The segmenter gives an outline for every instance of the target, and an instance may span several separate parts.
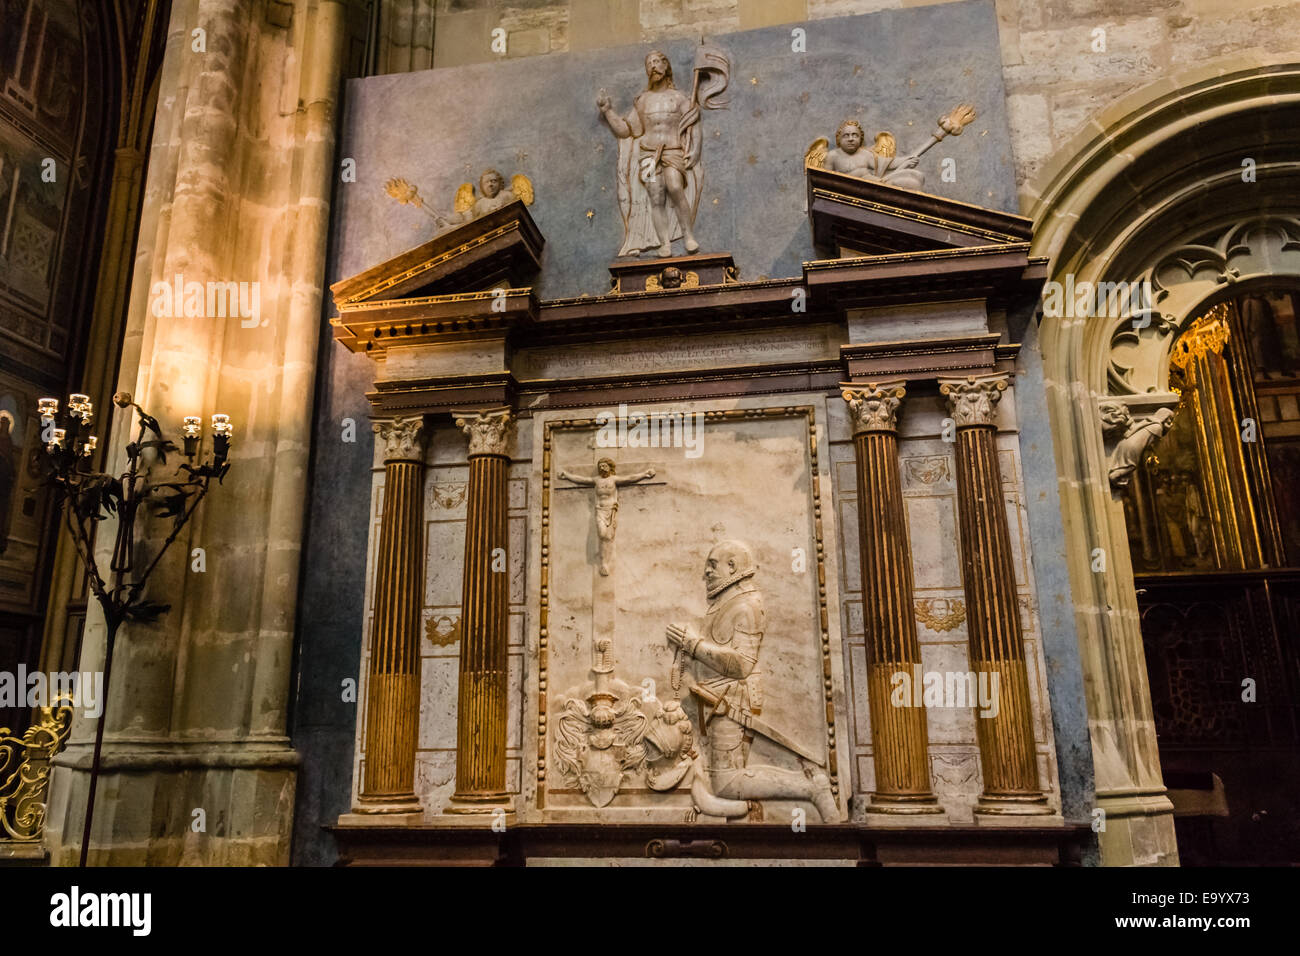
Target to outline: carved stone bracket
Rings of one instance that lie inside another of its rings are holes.
[[[1172,393],[1106,399],[1099,402],[1098,411],[1103,433],[1107,458],[1109,482],[1113,492],[1118,494],[1127,486],[1149,446],[1164,435],[1171,426],[1179,396]]]
[[[853,434],[877,431],[896,431],[896,412],[906,392],[904,381],[882,383],[866,383],[843,388],[841,395],[849,406]]]
[[[1003,374],[988,376],[968,376],[963,379],[939,379],[940,392],[947,397],[950,412],[958,428],[968,427],[991,426],[995,425],[995,409],[1008,385],[1008,376]]]
[[[379,420],[372,423],[373,430],[385,445],[384,462],[408,460],[419,462],[423,461],[423,416],[413,416],[409,417]]]
[[[508,457],[507,450],[510,429],[513,422],[513,416],[509,407],[483,411],[457,412],[456,425],[462,429],[469,438],[469,457],[488,456]]]

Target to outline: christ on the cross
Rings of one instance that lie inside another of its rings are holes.
[[[601,458],[597,464],[597,475],[592,477],[577,476],[560,469],[558,477],[578,485],[595,487],[595,508],[598,545],[599,573],[603,576],[609,575],[609,565],[616,528],[618,504],[618,486],[639,482],[656,476],[654,469],[623,477],[615,476],[615,464],[610,458]]]

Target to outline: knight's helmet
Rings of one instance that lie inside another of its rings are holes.
[[[678,701],[666,701],[662,710],[650,722],[643,740],[647,759],[646,770],[647,785],[655,791],[665,791],[676,787],[692,764],[694,739],[694,731],[691,721]]]

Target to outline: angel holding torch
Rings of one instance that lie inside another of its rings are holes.
[[[827,138],[820,138],[811,144],[805,154],[805,166],[823,168],[864,179],[873,179],[908,189],[922,189],[925,182],[924,173],[916,169],[920,156],[949,135],[958,136],[976,116],[975,107],[962,103],[937,121],[937,128],[927,143],[910,154],[898,156],[896,140],[888,131],[878,132],[870,149],[865,147],[865,131],[856,119],[846,119],[836,131],[836,147],[831,149]]]
[[[434,220],[440,233],[454,226],[470,222],[503,207],[516,199],[531,206],[535,198],[532,182],[524,174],[516,174],[511,178],[510,188],[506,188],[504,176],[492,167],[482,173],[479,180],[480,196],[472,183],[464,183],[457,189],[453,203],[453,211],[449,216],[430,210],[419,193],[419,189],[404,179],[389,179],[385,185],[386,192],[401,204],[417,206]]]

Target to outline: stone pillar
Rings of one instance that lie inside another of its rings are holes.
[[[385,74],[411,72],[430,68],[432,62],[435,22],[435,0],[382,0],[379,10],[378,53],[377,72]]]
[[[911,680],[922,659],[914,617],[912,559],[899,471],[896,413],[905,392],[904,381],[847,386],[841,394],[849,406],[856,454],[860,548],[868,691],[876,785],[867,811],[892,814],[939,814],[943,812],[932,792],[928,758],[927,718],[924,708],[892,705],[892,676],[901,671]]]
[[[149,580],[148,595],[171,606],[156,622],[130,621],[118,633],[104,714],[105,734],[90,859],[95,865],[287,865],[299,759],[287,730],[325,269],[346,8],[339,0],[293,0],[290,26],[278,25],[252,0],[184,0],[172,4],[158,87],[116,388],[128,392],[175,437],[185,415],[229,414],[235,428],[230,473],[208,496]],[[77,863],[96,720],[78,715],[66,750],[55,759],[46,832],[53,865]],[[176,283],[247,283],[247,313],[188,316],[158,290]],[[79,670],[103,670],[106,638],[102,612],[90,602]],[[120,471],[129,415],[118,410],[104,458],[108,472]],[[151,516],[136,541],[142,558],[154,555],[171,530],[169,521]],[[106,567],[116,528],[110,519],[100,536],[99,566]],[[192,33],[204,28],[207,53],[194,55]],[[192,829],[194,809],[206,811],[207,831]],[[191,565],[196,547],[206,556],[202,574]]]
[[[375,422],[374,427],[385,447],[385,478],[380,538],[375,560],[373,625],[367,681],[366,762],[359,803],[353,812],[382,814],[388,823],[394,813],[421,818],[421,806],[414,791],[415,750],[417,746],[420,691],[420,612],[423,601],[424,573],[424,549],[422,416]]]
[[[1002,492],[996,442],[995,408],[1008,384],[1006,374],[939,380],[940,390],[946,396],[956,427],[956,463],[962,573],[966,603],[970,665],[978,674],[987,673],[990,684],[997,677],[996,715],[975,718],[985,788],[975,814],[995,815],[1051,813],[1039,784],[1031,705],[1010,538]]]
[[[499,808],[513,813],[511,798],[506,791],[505,762],[508,708],[507,685],[508,602],[509,598],[507,469],[509,465],[507,449],[513,417],[508,407],[488,411],[458,413],[457,424],[469,437],[469,470],[463,572],[461,645],[457,721],[456,789],[447,813],[490,813]]]

